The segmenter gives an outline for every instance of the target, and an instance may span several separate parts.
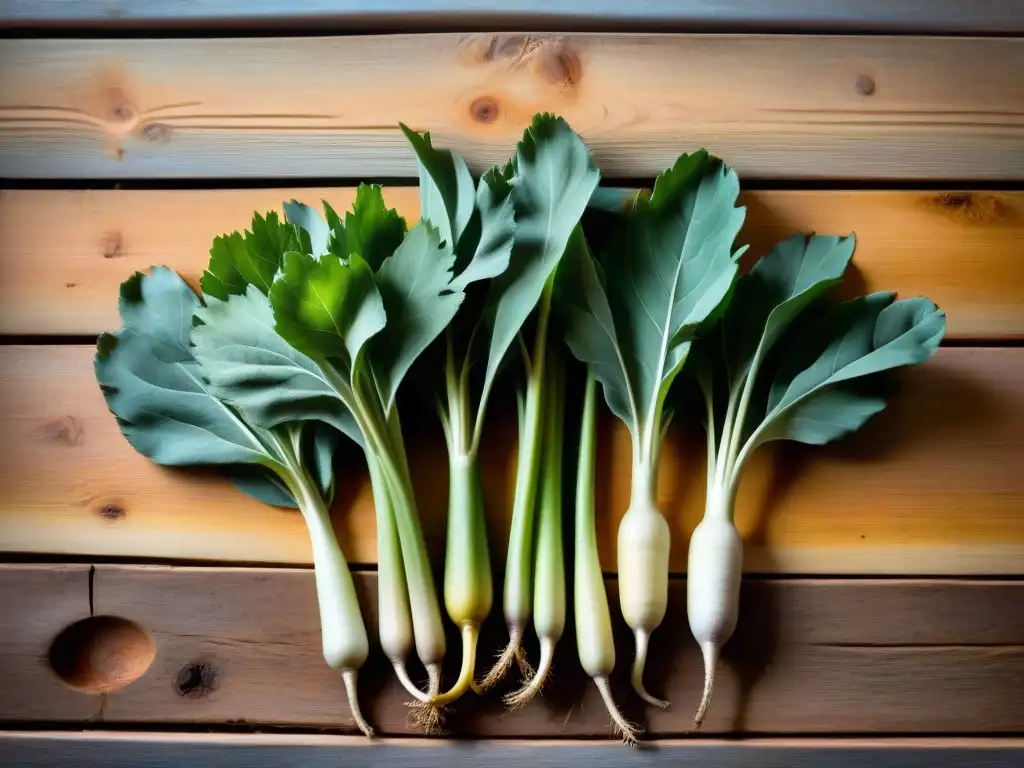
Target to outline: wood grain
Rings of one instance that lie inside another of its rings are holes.
[[[0,190],[0,334],[91,334],[117,327],[116,302],[119,283],[134,271],[144,271],[156,263],[171,266],[197,287],[214,236],[247,226],[254,210],[279,210],[283,201],[294,198],[315,203],[327,198],[337,210],[351,205],[353,188],[258,189],[145,191],[141,190]],[[824,191],[752,191],[741,196],[748,217],[739,241],[749,243],[753,257],[765,254],[773,244],[795,232],[856,233],[858,240],[853,266],[843,286],[847,294],[884,289],[932,298],[947,312],[950,338],[968,339],[1024,338],[1024,262],[1024,192],[952,191],[942,192]],[[388,187],[387,201],[411,223],[419,217],[418,194],[415,188]]]
[[[251,768],[268,765],[277,768],[335,768],[341,759],[348,768],[412,768],[442,764],[456,768],[469,768],[483,764],[497,768],[518,768],[525,763],[542,768],[561,768],[567,765],[586,765],[598,768],[665,768],[690,764],[708,768],[900,768],[1016,768],[1024,758],[1024,742],[1014,738],[753,739],[740,742],[705,739],[661,740],[642,750],[626,750],[611,744],[572,740],[459,742],[439,740],[388,739],[369,742],[360,737],[331,735],[253,734],[180,734],[109,732],[62,732],[32,733],[0,731],[0,758],[23,768],[131,768],[144,764],[149,768],[177,768],[184,764],[197,768]]]
[[[99,711],[99,698],[81,695],[63,685],[50,668],[48,658],[51,643],[65,627],[90,616],[90,565],[69,565],[0,564],[0,698],[0,719],[39,720],[51,719],[87,721]],[[0,764],[10,765],[1,758]]]
[[[726,648],[706,733],[1007,733],[1024,731],[1024,585],[1020,582],[951,580],[787,580],[747,580],[742,587],[740,627]],[[108,695],[101,716],[103,724],[280,725],[353,730],[339,678],[322,660],[313,576],[307,569],[177,568],[97,564],[93,590],[95,612],[135,620],[154,635],[158,656],[146,674],[126,688]],[[502,714],[497,695],[461,703],[450,720],[449,735],[481,737],[609,737],[608,717],[575,660],[575,641],[570,631],[560,644],[553,681],[543,698],[518,712]],[[686,734],[702,683],[699,653],[686,628],[684,580],[671,580],[667,618],[653,637],[647,677],[653,692],[675,702],[670,712],[646,710],[626,690],[632,637],[619,617],[614,579],[608,581],[620,661],[612,684],[629,716],[645,724],[649,738]],[[376,649],[359,677],[363,710],[383,735],[413,735],[403,693]],[[376,581],[373,573],[359,573],[357,581],[370,634],[375,637]],[[481,638],[483,659],[499,648],[505,631],[496,609]],[[452,634],[446,675],[454,675],[458,655]],[[29,606],[21,621],[31,623],[37,607]]]
[[[903,391],[884,413],[849,440],[819,449],[788,444],[755,455],[744,476],[736,519],[747,540],[747,571],[771,573],[1024,574],[1024,409],[1024,351],[1017,349],[943,349],[925,366],[905,372]],[[289,563],[309,563],[309,543],[300,516],[254,502],[214,475],[161,469],[136,453],[121,436],[93,379],[91,347],[0,347],[0,551]],[[703,438],[685,429],[672,431],[663,451],[658,500],[672,527],[671,567],[678,572],[685,568],[687,538],[703,511]],[[426,411],[407,408],[410,458],[428,545],[438,563],[443,550],[448,466],[440,431]],[[482,469],[494,563],[503,563],[514,478],[515,418],[508,394],[496,397],[485,439]],[[626,428],[607,417],[600,432],[597,498],[601,557],[606,570],[614,571],[617,523],[629,500],[630,447]],[[342,456],[335,522],[350,562],[373,563],[376,551],[372,500],[361,457],[351,449]]]
[[[279,0],[192,0],[184,4],[141,0],[118,6],[107,0],[3,0],[0,4],[0,27],[38,26],[51,27],[196,27],[219,23],[281,27],[331,24],[346,30],[410,30],[419,28],[472,29],[487,26],[505,29],[593,30],[712,28],[718,30],[776,29],[780,31],[875,31],[925,33],[1018,33],[1024,30],[1024,15],[1018,5],[1000,0],[931,0],[926,14],[913,0],[835,0],[822,7],[809,8],[803,0],[774,0],[770,3],[753,0],[727,0],[709,4],[700,0],[651,0],[627,5],[611,0],[383,0],[308,0],[299,6]]]
[[[1024,39],[1005,38],[633,35],[424,34],[407,36],[206,39],[0,40],[5,76],[0,84],[0,163],[6,176],[18,178],[311,177],[415,176],[414,157],[397,128],[398,121],[433,132],[438,142],[461,150],[475,170],[506,159],[531,116],[546,109],[562,115],[584,136],[605,176],[652,176],[685,151],[706,145],[746,177],[916,179],[1014,179],[1024,176],[1024,80]]]

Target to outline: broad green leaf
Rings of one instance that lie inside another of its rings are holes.
[[[614,317],[607,298],[607,289],[603,282],[599,265],[593,260],[581,226],[577,225],[571,237],[557,275],[556,286],[556,307],[563,324],[567,330],[566,341],[575,357],[590,367],[601,384],[610,410],[626,424],[636,423],[638,419],[634,409],[636,405],[629,378],[624,375],[626,364],[619,346]]]
[[[798,234],[778,244],[772,252],[758,261],[750,272],[738,281],[729,313],[722,329],[729,373],[733,383],[742,382],[749,370],[756,375],[767,354],[798,315],[829,288],[839,282],[853,254],[855,243],[854,236],[843,237]]]
[[[351,414],[343,404],[318,363],[289,344],[275,331],[275,317],[269,299],[251,285],[245,294],[233,296],[226,301],[208,298],[206,307],[196,310],[196,316],[203,322],[193,329],[191,336],[194,354],[211,389],[218,397],[239,407],[259,426],[269,428],[293,422],[318,421],[331,425],[362,445],[362,436]]]
[[[268,292],[285,253],[300,247],[294,225],[281,221],[276,212],[268,212],[265,217],[255,213],[249,230],[242,234],[236,232],[215,239],[208,268],[201,279],[201,289],[208,295],[224,300],[229,295],[242,293],[247,285],[252,284],[264,293]]]
[[[697,328],[712,314],[729,293],[738,268],[732,256],[733,243],[743,222],[745,209],[736,206],[739,189],[737,175],[720,164],[704,164],[701,175],[695,175],[690,162],[679,161],[669,173],[687,174],[684,180],[659,179],[659,189],[667,190],[655,203],[641,198],[628,218],[622,235],[613,242],[606,263],[608,298],[616,323],[617,341],[625,366],[621,373],[635,395],[637,411],[644,426],[659,413],[668,390],[682,366]]]
[[[502,274],[508,268],[512,252],[516,227],[512,188],[502,168],[490,168],[481,178],[476,193],[473,214],[466,229],[456,243],[455,285],[463,290],[472,283],[492,279]]]
[[[536,116],[517,146],[515,158],[512,197],[515,210],[515,241],[508,269],[492,281],[489,296],[492,327],[485,377],[486,387],[493,380],[510,345],[542,295],[546,283],[555,270],[598,182],[600,176],[583,141],[564,120],[545,114]]]
[[[160,464],[172,466],[251,463],[267,465],[273,459],[258,429],[247,423],[237,411],[213,395],[202,376],[188,344],[193,315],[200,303],[191,288],[173,271],[157,266],[148,277],[138,273],[122,285],[120,307],[123,329],[100,338],[94,369],[110,410],[115,414],[126,438],[139,452]]]
[[[370,267],[358,253],[353,252],[346,264],[336,255],[328,254],[317,260],[306,254],[291,252],[286,255],[282,269],[270,292],[277,333],[299,351],[317,360],[334,358],[341,361],[348,367],[350,375],[354,374],[362,351],[367,342],[384,328],[386,320],[385,310]]]
[[[438,230],[426,221],[421,221],[408,234],[393,255],[384,261],[375,277],[388,322],[373,341],[369,358],[385,410],[390,410],[399,386],[411,366],[437,336],[445,329],[456,313],[464,295],[450,285],[455,257],[449,245],[442,244]]]
[[[473,179],[463,159],[457,154],[447,149],[435,149],[432,145],[429,132],[416,133],[400,122],[401,130],[418,158],[421,208],[421,217],[439,229],[441,240],[454,250],[468,224],[474,211],[475,193]]]
[[[345,260],[353,253],[359,254],[373,272],[377,271],[385,259],[393,254],[402,241],[406,231],[405,220],[393,209],[388,209],[384,203],[381,185],[360,184],[357,189],[355,201],[351,210],[345,214],[344,241],[336,231],[332,236],[330,251]]]
[[[271,471],[259,466],[251,465],[231,466],[225,472],[226,477],[240,490],[248,496],[268,505],[294,509],[298,506],[291,492],[280,478]]]
[[[791,439],[806,442],[825,442],[855,429],[885,404],[877,398],[858,395],[851,382],[899,367],[920,364],[934,354],[945,332],[945,315],[930,301],[919,297],[893,302],[894,294],[878,292],[840,304],[815,323],[808,331],[796,337],[781,361],[769,395],[766,416],[751,438],[758,443],[780,439]]]
[[[248,258],[244,239],[239,232],[215,237],[210,250],[210,261],[200,280],[201,291],[208,296],[224,300],[230,295],[243,293],[248,283],[239,271],[237,264],[239,260]]]
[[[322,255],[329,252],[329,246],[332,234],[331,229],[317,211],[306,205],[293,199],[283,204],[287,221],[299,229],[299,238],[302,252],[307,253],[318,258]],[[325,201],[325,209],[328,207]]]
[[[708,171],[713,162],[707,151],[702,149],[690,154],[682,154],[671,167],[661,172],[656,179],[648,204],[654,210],[676,210],[682,198]]]

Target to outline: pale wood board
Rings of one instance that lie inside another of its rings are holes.
[[[316,205],[326,198],[338,211],[351,206],[353,188],[321,188],[185,190],[0,190],[0,334],[92,334],[117,327],[117,286],[134,271],[145,271],[155,264],[171,266],[197,287],[214,237],[247,226],[254,211],[280,210],[282,202],[295,198]],[[755,191],[743,193],[740,203],[747,207],[746,225],[737,242],[751,244],[751,257],[762,257],[775,243],[797,232],[856,233],[857,245],[852,268],[841,287],[846,296],[880,289],[930,297],[947,312],[949,338],[1021,338],[1024,334],[1024,264],[1024,193],[954,190],[945,192],[825,191]],[[385,199],[412,224],[419,216],[418,189],[387,186]]]
[[[277,29],[291,25],[339,28],[347,30],[410,30],[423,27],[451,30],[487,26],[509,29],[588,29],[667,28],[762,29],[832,31],[940,32],[1009,34],[1024,31],[1024,14],[1018,4],[1001,0],[931,0],[925,13],[915,0],[833,0],[823,5],[809,5],[803,0],[720,0],[712,4],[699,0],[647,0],[625,4],[615,0],[307,0],[299,5],[281,0],[191,0],[184,2],[138,0],[122,5],[105,0],[0,0],[0,26],[131,28],[156,26],[201,27],[213,24],[254,25]]]
[[[600,768],[665,768],[696,764],[703,768],[890,768],[1016,768],[1024,758],[1024,741],[1011,738],[963,738],[753,739],[740,742],[709,739],[662,740],[631,751],[607,743],[573,740],[464,742],[440,740],[387,739],[369,742],[360,737],[327,735],[233,734],[179,734],[108,732],[69,732],[23,733],[0,730],[0,758],[20,768],[137,768],[141,763],[150,768],[179,768],[182,764],[197,768],[334,768],[342,762],[348,768],[419,768],[424,765],[445,765],[454,768],[474,768],[482,764],[499,768],[520,768],[524,763],[542,768],[562,768],[567,765],[585,765]]]
[[[739,629],[726,649],[706,733],[1007,733],[1024,731],[1024,615],[1019,609],[1024,583],[987,580],[787,580],[747,580],[742,587]],[[313,575],[308,569],[176,568],[98,564],[94,579],[94,611],[136,621],[154,635],[158,655],[147,673],[126,688],[108,695],[100,717],[104,724],[282,725],[353,730],[339,678],[322,660]],[[552,682],[542,698],[519,712],[502,714],[497,695],[464,701],[452,714],[448,735],[483,737],[609,737],[609,721],[595,690],[579,669],[571,630],[559,645]],[[646,678],[653,692],[674,701],[667,713],[644,708],[626,691],[632,639],[619,614],[615,581],[607,581],[620,658],[612,683],[628,716],[646,725],[650,738],[687,734],[702,680],[699,651],[686,629],[684,580],[671,580],[667,618],[653,637]],[[376,649],[360,674],[360,696],[364,711],[383,735],[414,735],[401,689]],[[376,637],[376,581],[374,573],[358,573],[356,578],[370,636]],[[496,607],[481,638],[481,659],[488,659],[506,636]],[[450,635],[446,679],[456,671],[459,653],[454,635]],[[20,620],[30,624],[40,607],[30,604]],[[57,714],[51,720],[76,720]],[[184,670],[202,668],[200,676]]]
[[[1012,348],[944,348],[924,366],[903,372],[903,388],[888,409],[848,440],[821,448],[785,444],[755,455],[745,473],[737,508],[737,523],[747,539],[746,570],[765,573],[1024,574],[1024,351]],[[92,376],[93,349],[87,346],[0,347],[0,551],[308,564],[310,556],[306,531],[298,513],[260,505],[212,474],[161,469],[133,451],[119,431]],[[672,527],[671,569],[684,571],[688,536],[704,511],[704,438],[691,429],[672,430],[663,450],[658,500]],[[515,470],[515,416],[510,394],[498,393],[490,412],[481,465],[493,562],[500,568],[504,560]],[[427,542],[436,564],[442,560],[447,500],[447,460],[441,435],[428,409],[410,403],[407,443]],[[600,432],[597,498],[600,551],[605,570],[614,571],[617,523],[629,503],[630,445],[626,427],[606,416]],[[376,562],[374,511],[362,457],[350,446],[341,457],[334,518],[347,557],[354,563]]]
[[[782,35],[500,34],[447,33],[398,36],[193,39],[3,39],[0,46],[5,75],[0,85],[0,165],[11,178],[304,177],[415,176],[415,160],[396,124],[431,130],[439,143],[460,150],[475,170],[506,160],[532,115],[545,110],[561,114],[584,136],[605,176],[652,176],[682,153],[705,145],[747,177],[894,179],[1015,179],[1024,175],[1024,39],[1006,38]]]
[[[78,564],[46,565],[24,564],[0,564],[0,719],[41,720],[51,719],[87,721],[99,711],[99,698],[81,695],[64,686],[49,667],[48,654],[51,643],[64,628],[90,616],[90,566]]]

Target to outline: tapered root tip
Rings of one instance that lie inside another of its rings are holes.
[[[611,718],[616,735],[620,737],[624,745],[637,747],[637,736],[640,731],[639,727],[625,719],[615,703],[611,693],[607,677],[600,676],[593,678],[601,695],[607,710]]]
[[[408,675],[407,669],[401,660],[392,660],[392,664],[397,677],[405,690],[416,700],[420,702],[426,702],[430,700],[431,694],[420,691],[411,680]]]
[[[473,691],[479,694],[483,694],[504,678],[513,662],[518,661],[521,670],[525,658],[521,648],[522,630],[517,628],[510,628],[509,643],[498,657],[496,662],[481,682],[472,684]]]
[[[704,662],[705,678],[702,698],[694,719],[694,726],[695,730],[701,727],[710,706],[719,653],[718,645],[712,643],[703,643],[701,647]]]
[[[643,681],[643,675],[646,661],[648,642],[649,637],[646,631],[640,630],[635,632],[636,648],[636,654],[632,671],[632,687],[640,698],[650,705],[666,710],[670,708],[670,702],[655,697],[646,691]]]
[[[341,674],[348,699],[351,712],[357,726],[363,734],[369,738],[374,737],[374,731],[362,716],[357,694],[357,673],[353,670],[344,670]]]
[[[515,710],[523,707],[539,693],[549,677],[552,663],[555,643],[550,637],[542,637],[540,641],[541,649],[541,657],[537,672],[525,681],[524,685],[518,690],[505,696],[503,700],[507,708]]]

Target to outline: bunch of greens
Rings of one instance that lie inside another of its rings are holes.
[[[687,608],[690,627],[701,648],[705,666],[705,690],[694,722],[700,726],[708,709],[719,652],[735,628],[742,568],[742,542],[732,520],[743,466],[757,448],[771,441],[788,440],[820,446],[853,432],[885,407],[888,389],[885,373],[895,368],[920,364],[932,357],[946,331],[945,315],[927,298],[896,300],[893,293],[877,292],[830,307],[822,303],[823,293],[840,281],[854,251],[854,237],[796,235],[779,244],[738,281],[728,308],[698,345],[689,371],[698,383],[705,403],[708,453],[706,508],[704,518],[693,533],[689,547]]]
[[[332,463],[338,435],[332,425],[296,415],[273,420],[273,424],[227,401],[211,387],[190,343],[194,316],[204,323],[213,319],[192,290],[174,271],[155,267],[149,275],[135,274],[120,286],[120,312],[123,328],[100,337],[95,362],[96,377],[124,435],[138,451],[159,464],[170,466],[220,466],[247,494],[272,505],[298,507],[309,529],[322,627],[323,654],[329,665],[341,672],[356,724],[369,736],[372,732],[360,713],[356,691],[356,675],[369,653],[367,638],[351,575],[332,528],[328,510],[334,487]],[[307,368],[308,361],[271,333],[274,342],[270,352],[288,358],[297,369]],[[256,321],[273,323],[266,303],[256,305],[263,313]]]
[[[635,633],[636,650],[632,679],[634,689],[645,701],[660,706],[668,706],[645,691],[642,678],[650,634],[661,622],[666,611],[670,531],[655,499],[660,448],[670,417],[665,408],[669,390],[685,363],[696,332],[730,292],[737,271],[733,243],[743,221],[744,209],[736,207],[739,186],[736,174],[703,152],[684,156],[657,178],[653,191],[636,194],[625,214],[610,227],[612,232],[598,262],[592,257],[584,234],[578,230],[570,246],[559,280],[559,298],[568,346],[578,359],[588,365],[601,385],[610,410],[628,426],[632,439],[632,488],[630,504],[618,531],[618,564],[620,603],[625,620]]]
[[[492,605],[492,584],[477,456],[486,412],[496,377],[509,358],[521,353],[526,373],[523,416],[504,604],[511,641],[482,686],[494,684],[521,651],[520,641],[531,614],[534,520],[542,443],[547,335],[553,277],[573,227],[579,220],[599,180],[582,139],[561,119],[545,114],[533,118],[508,165],[491,168],[475,186],[463,159],[449,151],[434,149],[429,139],[402,127],[419,160],[422,216],[435,225],[456,253],[454,284],[466,293],[466,303],[444,333],[437,356],[442,375],[425,376],[427,388],[434,389],[450,458],[449,511],[445,568],[445,602],[450,618],[463,632],[462,672],[452,689],[432,700],[438,707],[454,701],[472,685],[478,629]],[[520,333],[531,316],[534,320],[534,340],[529,350]],[[470,372],[478,359],[483,365],[483,375],[474,379]],[[544,681],[539,675],[532,692]],[[536,599],[547,600],[542,589]]]
[[[684,369],[700,391],[708,436],[707,508],[690,542],[687,603],[690,627],[703,652],[706,676],[697,725],[707,712],[719,651],[735,629],[743,548],[732,518],[743,465],[757,447],[777,439],[823,445],[857,429],[886,404],[885,373],[929,359],[945,333],[945,317],[930,300],[875,293],[828,308],[822,294],[841,279],[853,253],[853,237],[798,236],[783,242],[739,279],[737,237],[744,220],[736,174],[705,151],[682,155],[648,190],[598,189],[599,175],[581,138],[560,117],[537,115],[508,161],[474,180],[462,158],[401,125],[419,163],[422,216],[412,228],[384,203],[380,187],[362,184],[344,217],[325,202],[322,213],[294,200],[284,205],[285,216],[255,214],[249,229],[215,238],[199,295],[167,267],[132,276],[120,287],[121,330],[99,338],[95,374],[127,440],[156,464],[219,467],[244,492],[270,505],[299,508],[310,533],[326,661],[341,673],[357,725],[370,735],[356,699],[356,675],[367,656],[367,638],[352,579],[329,519],[336,451],[346,436],[364,452],[377,512],[379,639],[401,682],[431,718],[470,689],[486,690],[517,660],[526,678],[505,703],[521,707],[544,686],[566,618],[562,523],[562,462],[566,370],[552,337],[563,333],[571,353],[588,367],[576,489],[574,597],[578,654],[626,742],[636,734],[614,703],[607,681],[616,661],[610,617],[597,551],[593,495],[598,383],[609,408],[630,430],[632,445],[631,499],[617,533],[620,606],[636,640],[632,685],[645,702],[666,707],[644,688],[643,673],[650,636],[666,614],[670,533],[656,496],[660,449],[673,415],[669,397]],[[522,372],[517,476],[503,592],[509,643],[479,686],[473,682],[479,629],[494,601],[479,464],[483,425],[496,381],[506,367]],[[413,490],[398,406],[399,389],[412,373],[437,405],[447,444],[450,472],[444,600],[462,636],[461,673],[449,691],[439,690],[446,638]],[[538,672],[532,676],[521,645],[531,618],[541,646]],[[426,692],[412,683],[405,665],[414,648],[429,677]]]

